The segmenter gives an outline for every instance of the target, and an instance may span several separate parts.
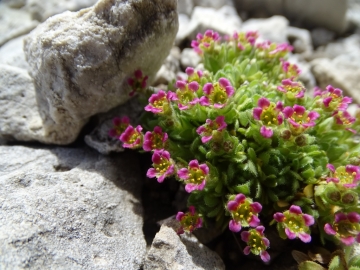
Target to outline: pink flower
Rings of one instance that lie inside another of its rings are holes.
[[[177,233],[181,234],[185,232],[192,232],[196,229],[202,227],[202,219],[198,213],[197,214],[194,206],[190,206],[189,208],[189,212],[185,213],[181,212],[178,212],[176,216],[176,220],[180,221],[181,226]]]
[[[133,126],[129,125],[126,129],[121,135],[119,139],[123,142],[123,147],[125,148],[129,148],[134,149],[139,148],[142,146],[143,140],[142,128],[139,124],[135,129]]]
[[[335,126],[334,128],[336,129],[340,127],[345,128],[345,130],[347,130],[355,134],[356,134],[356,130],[350,128],[350,127],[356,120],[356,118],[351,115],[348,111],[344,110],[345,111],[335,111],[333,114],[333,116],[335,120]]]
[[[132,92],[128,95],[133,96],[136,91],[142,90],[146,88],[146,87],[148,76],[143,76],[142,71],[140,70],[136,70],[134,73],[134,77],[132,77],[127,80],[128,84],[132,87]]]
[[[168,138],[168,134],[163,132],[161,128],[162,127],[156,126],[153,132],[146,132],[144,138],[143,149],[146,151],[151,151],[156,149],[158,150],[163,149]]]
[[[281,112],[283,106],[281,102],[278,102],[275,106],[275,103],[271,102],[267,99],[263,97],[258,100],[258,107],[257,107],[253,109],[253,116],[255,120],[261,120],[264,125],[260,128],[260,132],[263,137],[268,138],[272,137],[273,135],[273,130],[270,128],[265,127],[267,126],[278,126],[282,124],[283,122],[283,116]]]
[[[114,127],[109,131],[109,136],[112,137],[118,138],[125,130],[129,125],[130,121],[130,119],[126,116],[121,117],[123,118],[117,117],[115,117],[112,122],[113,122]]]
[[[286,43],[281,43],[283,44],[277,44],[275,49],[271,50],[269,53],[269,55],[275,55],[280,54],[286,52],[284,53],[291,52],[293,49],[294,48],[290,45]]]
[[[209,169],[207,165],[205,164],[199,164],[197,160],[193,160],[189,162],[189,164],[188,168],[183,168],[181,169],[177,172],[180,179],[183,179],[186,184],[185,189],[188,193],[190,193],[195,190],[203,190],[207,180],[209,173]]]
[[[201,139],[202,143],[206,143],[211,140],[213,135],[212,135],[214,130],[221,131],[225,129],[227,125],[224,120],[226,118],[223,116],[219,116],[213,121],[214,120],[207,119],[205,124],[197,128],[196,132],[202,137]]]
[[[255,46],[258,48],[258,53],[261,57],[262,58],[266,58],[271,59],[276,58],[280,59],[285,57],[288,53],[289,52],[293,50],[293,47],[286,43],[280,44],[273,43],[269,41],[265,41],[261,43],[259,43]]]
[[[200,70],[199,70],[195,72],[195,69],[191,67],[187,67],[185,70],[185,72],[188,76],[188,82],[192,82],[195,81],[199,83],[200,82],[200,78],[203,76],[203,72]]]
[[[285,73],[285,76],[288,78],[294,79],[293,78],[298,76],[301,72],[301,71],[298,66],[282,59],[280,59],[280,60],[282,64],[282,69]]]
[[[303,242],[307,243],[311,241],[310,231],[309,226],[314,225],[314,219],[311,215],[303,214],[301,208],[295,205],[292,205],[289,210],[282,213],[278,212],[273,215],[274,219],[278,222],[277,227],[279,231],[284,231],[286,235],[289,239],[293,239],[297,237]]]
[[[258,217],[258,213],[262,210],[261,204],[257,202],[252,202],[251,198],[246,198],[246,196],[240,193],[236,195],[233,199],[228,202],[227,208],[230,213],[232,218],[229,223],[229,229],[234,232],[239,232],[242,227],[255,227],[259,225],[260,221]]]
[[[308,111],[302,106],[296,104],[292,107],[289,106],[284,108],[283,113],[285,117],[290,125],[291,130],[294,135],[298,135],[302,133],[307,129],[310,127],[316,126],[314,121],[321,115],[315,111]]]
[[[264,236],[264,232],[265,228],[262,226],[258,226],[254,229],[250,229],[249,231],[243,231],[241,234],[241,238],[245,243],[246,241],[247,245],[244,249],[243,253],[247,256],[250,252],[256,255],[260,255],[261,259],[265,262],[267,262],[270,260],[270,256],[266,250],[270,245],[270,243],[268,239]]]
[[[334,221],[332,224],[328,223],[325,224],[324,229],[325,232],[330,235],[333,235],[339,239],[343,244],[348,245],[352,245],[355,241],[360,243],[360,224],[359,226],[360,218],[360,214],[355,212],[347,213],[336,213]]]
[[[167,114],[171,112],[170,106],[169,102],[176,97],[175,93],[174,93],[170,91],[166,92],[162,90],[161,89],[158,93],[152,94],[152,95],[149,99],[149,103],[144,109],[155,114]]]
[[[278,90],[282,92],[287,94],[286,95],[289,99],[293,100],[295,98],[302,98],[304,97],[305,89],[303,85],[299,82],[295,82],[289,79],[284,79],[286,80],[282,80],[282,85],[277,87],[277,91]]]
[[[199,102],[199,98],[197,97],[196,92],[199,88],[199,86],[198,82],[194,81],[188,83],[184,81],[178,80],[176,83],[176,87],[178,88],[176,91],[176,97],[173,98],[173,100],[177,100],[178,106],[180,110],[184,110],[189,108],[190,106],[194,105]]]
[[[203,52],[212,51],[215,45],[220,39],[220,37],[218,33],[211,30],[207,30],[203,36],[201,33],[198,33],[196,37],[198,39],[191,42],[191,47],[193,47],[194,51],[198,53],[199,54],[203,54]]]
[[[357,186],[360,179],[360,167],[352,165],[341,166],[339,167],[335,170],[335,168],[332,164],[328,164],[327,167],[330,171],[330,177],[327,178],[327,182],[333,182],[339,185],[343,186],[347,188],[353,188]]]
[[[338,111],[336,110],[342,111],[346,110],[348,106],[352,101],[353,100],[349,97],[345,96],[344,98],[342,89],[336,88],[332,87],[334,86],[329,85],[326,87],[326,91],[321,91],[321,89],[320,88],[316,88],[314,93],[315,97],[319,97],[322,102],[322,106],[324,110],[329,111]]]
[[[162,183],[167,176],[171,176],[174,172],[175,169],[173,160],[170,157],[170,155],[168,151],[161,149],[163,150],[155,150],[152,157],[153,167],[154,168],[150,168],[147,172],[147,177],[152,178],[156,177],[158,182]]]
[[[236,43],[238,49],[242,51],[243,50],[244,50],[246,45],[254,46],[255,43],[258,37],[258,33],[255,31],[249,31],[245,33],[243,32],[237,33],[236,31],[233,35],[233,38]]]
[[[220,108],[224,107],[228,100],[234,93],[235,92],[229,80],[225,78],[220,78],[219,81],[213,84],[211,83],[206,83],[203,88],[204,96],[200,98],[200,104],[204,106],[208,106],[213,105],[215,109],[216,108]]]

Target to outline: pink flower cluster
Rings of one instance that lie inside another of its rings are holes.
[[[179,178],[183,180],[186,184],[185,186],[185,190],[189,193],[190,193],[195,190],[203,190],[207,181],[209,173],[209,169],[207,165],[205,164],[199,164],[197,160],[193,160],[189,162],[188,168],[184,168],[180,169],[177,171]]]
[[[260,255],[260,258],[265,262],[271,261],[270,260],[270,256],[266,250],[268,247],[269,249],[270,244],[269,240],[264,236],[264,230],[265,230],[264,226],[258,226],[254,229],[250,229],[249,231],[243,231],[241,234],[241,238],[245,243],[246,241],[247,245],[244,249],[243,251],[245,255],[247,255],[251,252],[256,255]]]
[[[189,208],[189,212],[185,213],[181,212],[178,212],[176,216],[176,220],[180,221],[181,226],[178,231],[177,233],[179,234],[183,234],[185,232],[192,232],[196,229],[202,227],[202,219],[198,213],[196,213],[196,210],[194,206],[190,206]]]
[[[333,112],[334,111],[345,111],[350,103],[352,102],[352,98],[345,96],[344,98],[342,89],[336,88],[332,87],[334,86],[328,85],[325,91],[323,91],[319,88],[316,88],[314,92],[314,96],[320,98],[320,103],[321,101],[324,110]]]
[[[218,116],[215,120],[207,119],[205,124],[197,128],[196,132],[201,136],[201,139],[202,143],[206,143],[210,141],[212,139],[213,135],[213,131],[218,130],[216,131],[221,131],[225,129],[227,125],[225,121],[224,122],[225,118],[224,116]]]
[[[131,86],[132,90],[129,95],[132,96],[134,95],[136,91],[140,91],[146,88],[147,80],[148,80],[148,76],[143,76],[143,74],[141,70],[136,70],[134,73],[134,77],[129,78],[127,81],[130,86]]]
[[[227,209],[230,213],[232,218],[229,223],[229,229],[234,232],[238,232],[244,227],[255,227],[259,225],[260,221],[258,217],[258,213],[262,210],[261,204],[257,202],[252,202],[251,198],[246,198],[245,195],[240,193],[236,195],[234,199],[229,201],[227,205]]]
[[[291,99],[298,98],[303,98],[305,93],[305,87],[299,82],[293,81],[290,79],[284,79],[286,80],[282,80],[282,85],[277,87],[277,91],[278,90],[286,94],[287,98]]]
[[[211,106],[211,105],[215,108],[220,108],[224,107],[228,100],[234,93],[235,92],[229,80],[225,78],[220,78],[218,82],[212,83],[206,83],[203,88],[203,91],[205,95],[200,98],[200,104],[204,106]]]
[[[202,54],[207,51],[212,50],[217,42],[220,41],[220,36],[218,33],[211,30],[206,30],[203,36],[201,33],[198,33],[196,37],[198,39],[191,42],[191,45],[195,52],[199,53],[197,54]]]
[[[289,239],[294,239],[297,237],[303,242],[307,243],[311,241],[310,231],[309,226],[314,225],[314,218],[310,215],[302,213],[300,206],[292,205],[289,210],[282,213],[278,212],[274,214],[273,218],[278,222],[278,229],[283,230]]]
[[[360,214],[353,212],[349,213],[336,213],[333,224],[325,223],[324,230],[327,234],[335,236],[340,239],[341,242],[346,245],[352,245],[355,241],[360,244]]]
[[[283,108],[283,103],[279,102],[275,105],[274,103],[263,97],[258,100],[258,107],[254,108],[253,111],[253,115],[254,119],[262,121],[263,125],[260,129],[260,132],[263,137],[267,138],[271,138],[273,135],[273,131],[271,127],[272,126],[280,126],[283,122],[283,116],[281,112]]]
[[[341,166],[336,169],[335,168],[332,164],[327,164],[327,167],[330,171],[330,177],[327,177],[326,181],[329,182],[333,182],[339,185],[341,185],[347,188],[353,188],[357,186],[360,179],[360,167],[358,166],[351,165]]]

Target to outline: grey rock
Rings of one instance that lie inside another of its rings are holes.
[[[40,139],[44,137],[44,132],[42,128],[42,120],[37,109],[35,94],[35,91],[32,78],[28,74],[26,70],[19,68],[0,64],[0,138],[5,139],[10,141],[15,140],[26,141]]]
[[[25,54],[30,67],[31,75],[34,79],[38,106],[44,124],[45,136],[42,141],[57,144],[67,144],[73,142],[90,116],[107,111],[129,100],[130,87],[127,83],[127,79],[132,76],[135,70],[140,69],[149,77],[149,84],[153,79],[155,74],[163,62],[172,46],[178,27],[176,8],[176,0],[135,1],[131,0],[125,2],[121,0],[100,0],[94,7],[75,12],[66,12],[52,17],[40,25],[25,39],[24,48]]]
[[[0,48],[0,64],[4,64],[28,70],[29,66],[25,58],[25,55],[23,49],[23,42],[24,36],[20,36],[9,41],[2,46]]]
[[[311,33],[312,41],[314,46],[316,47],[320,46],[325,45],[334,40],[336,33],[325,28],[316,28],[311,31]]]
[[[191,16],[194,7],[194,3],[193,0],[178,0],[178,5],[177,10],[179,14],[185,14],[189,16]]]
[[[294,53],[303,55],[301,56],[305,58],[306,58],[313,54],[313,50],[312,41],[310,32],[307,30],[289,26],[287,29],[287,39],[293,42],[291,42],[294,48]]]
[[[314,53],[311,55],[311,59],[320,58],[328,58],[332,59],[343,54],[348,54],[353,52],[360,51],[360,36],[356,34],[350,36],[330,43],[325,46],[322,46],[316,49]]]
[[[228,1],[226,0],[194,0],[195,7],[196,6],[207,7],[216,8],[214,9],[219,9],[227,4]]]
[[[311,61],[311,69],[320,87],[323,88],[330,84],[343,90],[344,90],[345,94],[352,97],[355,103],[360,104],[360,87],[359,83],[360,73],[360,51],[355,51],[355,52],[338,56],[333,59],[321,58]]]
[[[136,97],[125,103],[115,108],[106,113],[102,114],[96,115],[93,120],[97,123],[96,127],[90,134],[86,135],[84,139],[86,144],[92,148],[96,149],[100,153],[106,155],[112,152],[123,152],[122,142],[118,139],[112,138],[108,135],[109,131],[113,128],[113,124],[112,120],[116,117],[121,117],[125,116],[129,117],[131,125],[135,126],[138,124],[140,115],[144,110],[144,106],[141,105],[137,97]]]
[[[196,270],[205,269],[226,269],[220,257],[216,253],[199,243],[195,236],[185,234],[178,236],[176,232],[179,223],[175,220],[171,220],[162,225],[159,232],[156,234],[151,247],[146,257],[144,265],[144,270],[161,269],[192,269]]]
[[[328,0],[325,5],[323,0],[234,0],[234,3],[239,12],[245,11],[252,12],[262,12],[264,16],[279,15],[284,15],[298,26],[305,27],[323,27],[341,34],[347,27],[346,15],[348,7],[347,0],[342,1],[336,0]]]
[[[137,158],[133,155],[120,155],[116,158],[107,158],[88,150],[66,148],[36,149],[18,146],[0,146],[0,156],[5,157],[0,160],[0,269],[139,269],[143,262],[146,251],[146,245],[142,231],[142,208],[139,202],[141,183]]]
[[[167,85],[168,83],[177,79],[176,75],[180,70],[180,49],[176,46],[171,49],[170,53],[157,73],[155,77],[154,86],[162,84]]]
[[[177,34],[176,33],[175,44],[176,46],[180,46],[183,41],[187,39],[189,35],[195,31],[197,26],[196,24],[190,24],[190,19],[188,15],[186,14],[181,14],[181,12],[178,16],[179,24],[179,28]]]
[[[42,22],[48,18],[54,15],[59,14],[65,11],[77,11],[81,9],[89,7],[95,4],[98,0],[54,0],[40,1],[42,0],[27,0],[26,7],[30,14],[31,14],[32,18]]]
[[[20,9],[15,9],[11,8],[5,3],[0,2],[0,46],[12,39],[22,35],[26,34],[35,28],[39,23],[38,21],[31,19],[30,14],[24,10]]]
[[[14,8],[19,8],[23,7],[26,3],[26,0],[2,0],[3,3],[8,5],[9,7]]]
[[[194,50],[189,48],[185,48],[181,53],[181,65],[183,69],[186,69],[186,67],[195,67],[201,62],[201,58]]]
[[[185,39],[195,39],[198,33],[204,33],[206,30],[211,29],[221,34],[232,35],[235,31],[239,31],[241,27],[242,22],[236,11],[234,7],[225,5],[221,9],[217,10],[213,8],[203,7],[198,6],[194,8],[190,21],[183,17],[180,21],[180,28],[179,33],[176,38],[176,44],[180,44]]]
[[[259,34],[261,39],[265,40],[269,40],[273,42],[280,43],[288,42],[287,37],[287,30],[289,22],[285,17],[281,16],[275,16],[265,19],[250,19],[244,22],[242,26],[242,31],[257,31]]]
[[[347,21],[350,28],[353,26],[360,28],[360,2],[357,0],[348,0],[348,3],[349,7],[346,16]]]

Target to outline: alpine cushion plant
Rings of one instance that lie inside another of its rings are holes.
[[[244,254],[252,253],[260,256],[263,261],[268,262],[270,243],[263,230],[273,225],[283,239],[298,239],[307,244],[318,234],[322,242],[331,241],[348,245],[359,240],[360,145],[356,139],[360,130],[360,111],[355,116],[346,111],[352,99],[344,96],[342,90],[329,86],[324,90],[316,88],[312,97],[299,80],[300,69],[286,59],[292,47],[286,44],[278,45],[269,41],[259,42],[257,32],[236,33],[232,36],[222,38],[214,31],[210,30],[198,35],[192,46],[203,59],[204,67],[201,71],[188,66],[185,71],[188,77],[168,86],[168,90],[161,89],[156,92],[150,87],[140,91],[136,90],[143,84],[131,84],[139,95],[147,95],[141,124],[135,128],[125,119],[114,121],[114,129],[109,133],[124,142],[124,147],[141,149],[151,152],[153,165],[147,172],[148,178],[156,178],[159,184],[167,178],[174,178],[185,186],[188,196],[189,213],[179,212],[176,217],[181,227],[178,233],[191,232],[213,218],[218,230],[229,229],[247,243]]]

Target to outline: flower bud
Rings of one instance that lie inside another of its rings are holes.
[[[295,143],[299,146],[305,146],[307,143],[306,137],[303,135],[299,135],[301,136],[297,136],[295,140]]]
[[[291,137],[291,131],[289,130],[285,130],[281,133],[280,137],[285,140],[289,140]]]

